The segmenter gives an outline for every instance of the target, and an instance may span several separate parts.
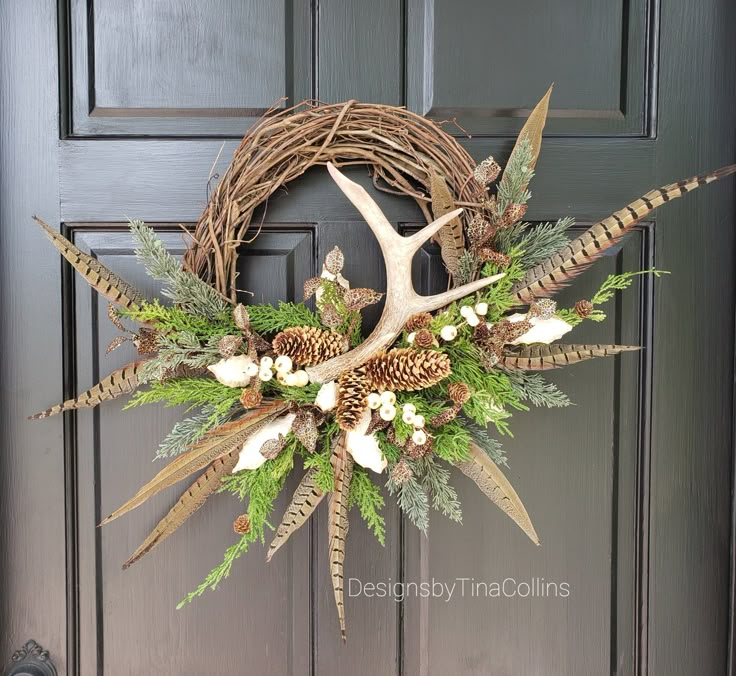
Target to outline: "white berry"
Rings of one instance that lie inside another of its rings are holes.
[[[290,387],[297,387],[297,377],[295,373],[284,374],[284,384]]]
[[[272,370],[268,369],[261,368],[258,375],[259,379],[264,382],[270,381],[273,376]]]
[[[309,377],[306,371],[302,370],[298,370],[293,373],[294,377],[295,385],[297,387],[305,387],[309,382]]]
[[[425,444],[427,440],[427,435],[423,430],[419,429],[414,432],[412,436],[412,440],[417,446],[421,446]]]
[[[402,417],[403,422],[407,424],[413,424],[415,420],[415,414],[413,411],[404,409]]]
[[[415,339],[415,332],[410,332],[407,337],[407,341],[409,344],[413,344]]]
[[[480,319],[475,313],[471,311],[472,314],[470,314],[466,317],[466,321],[469,326],[474,327],[478,326],[480,323]]]
[[[291,358],[285,355],[282,355],[277,357],[274,363],[275,368],[277,372],[282,373],[286,373],[291,371],[293,364]]]
[[[368,395],[367,400],[367,404],[369,408],[375,410],[381,407],[381,403],[382,404],[380,395],[376,392],[373,392]]]
[[[452,325],[448,325],[441,328],[440,335],[443,340],[448,342],[454,340],[457,336],[457,328]]]
[[[256,376],[259,372],[259,365],[253,362],[251,362],[246,366],[245,371],[246,375],[252,377]]]
[[[384,404],[381,408],[379,412],[380,417],[385,421],[391,421],[395,418],[396,414],[396,408],[392,405],[388,405]]]
[[[413,425],[418,429],[423,428],[425,425],[425,420],[424,416],[420,415],[415,415],[414,418]]]
[[[287,376],[288,374],[281,372],[277,372],[276,375],[277,381],[283,385],[287,385]]]
[[[389,391],[384,391],[386,392],[381,393],[380,397],[381,403],[385,405],[389,405],[393,406],[396,401],[396,396],[393,392]]]
[[[466,319],[470,316],[476,314],[471,306],[464,306],[460,308],[460,315]]]
[[[267,369],[271,369],[274,363],[272,358],[268,356],[263,356],[260,361],[260,370],[262,371]]]
[[[480,316],[484,316],[487,314],[488,310],[488,304],[484,302],[477,303],[474,309],[475,313]]]
[[[401,409],[405,412],[409,411],[413,414],[416,413],[416,408],[414,404],[410,403],[405,403]]]

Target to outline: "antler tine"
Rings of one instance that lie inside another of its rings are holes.
[[[337,378],[342,372],[362,365],[372,356],[390,346],[401,332],[409,317],[418,312],[435,310],[497,281],[503,274],[483,278],[434,296],[422,296],[416,293],[411,280],[411,263],[413,256],[423,243],[448,222],[459,215],[462,210],[455,210],[438,219],[410,237],[404,237],[395,231],[377,204],[363,188],[343,175],[334,165],[328,163],[328,170],[338,186],[363,216],[377,239],[385,262],[387,283],[386,288],[386,299],[382,315],[374,330],[364,342],[352,350],[318,365],[306,369],[312,382],[325,382]]]

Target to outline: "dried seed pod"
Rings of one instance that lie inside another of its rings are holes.
[[[246,333],[250,331],[250,321],[249,314],[245,306],[241,303],[237,304],[233,310],[233,319],[237,328]]]
[[[527,318],[533,318],[550,319],[555,313],[557,308],[557,304],[553,299],[543,298],[532,303],[527,314]]]
[[[478,165],[474,169],[473,175],[477,183],[481,186],[486,186],[496,180],[501,170],[500,166],[491,155]]]
[[[415,345],[420,348],[427,348],[431,347],[434,343],[434,337],[431,331],[426,328],[422,328],[416,332],[414,340]]]
[[[336,329],[343,321],[343,317],[334,305],[330,303],[325,303],[320,310],[320,321],[326,326],[332,329]]]
[[[116,349],[121,345],[131,339],[126,336],[117,336],[109,343],[106,350],[106,354],[110,353]]]
[[[500,269],[505,269],[510,265],[511,261],[510,256],[494,250],[489,247],[481,247],[478,251],[478,258],[482,263],[490,262]]]
[[[268,460],[271,460],[277,457],[283,449],[285,445],[285,435],[279,434],[277,438],[268,440],[263,443],[259,450],[260,454]]]
[[[234,356],[239,351],[243,344],[243,337],[240,335],[227,335],[222,337],[218,343],[218,351],[221,356],[226,359]]]
[[[431,427],[438,428],[450,422],[455,419],[461,406],[456,404],[444,410],[430,419],[429,424]]]
[[[294,363],[304,366],[316,365],[341,354],[346,350],[348,346],[346,338],[333,332],[312,327],[293,327],[283,331],[275,336],[273,340],[273,348],[277,355],[285,355],[290,357]]]
[[[461,405],[467,402],[471,396],[471,392],[469,386],[463,382],[456,382],[450,384],[448,387],[448,396],[454,404],[459,404]]]
[[[431,323],[432,319],[432,315],[427,312],[423,312],[412,315],[407,321],[405,325],[406,332],[414,332],[422,328],[428,327]]]
[[[247,513],[237,517],[233,523],[233,528],[234,532],[240,535],[244,535],[250,532],[251,527],[251,523]]]
[[[336,275],[340,273],[344,266],[344,256],[339,247],[335,246],[327,255],[325,259],[325,267],[330,274]]]
[[[368,288],[355,288],[346,290],[343,297],[347,311],[356,311],[378,302],[382,299],[384,294],[380,293]]]
[[[450,359],[445,353],[429,350],[419,350],[411,348],[393,350],[376,355],[368,360],[365,365],[365,374],[369,383],[374,389],[382,391],[411,391],[424,389],[433,385],[450,375],[451,371]]]
[[[413,477],[413,471],[411,465],[405,458],[401,458],[394,466],[391,471],[391,479],[394,484],[401,485]]]
[[[292,423],[291,430],[303,446],[311,453],[315,452],[319,436],[318,429],[315,417],[314,412],[309,409],[302,407],[297,410],[295,418]]]
[[[467,233],[470,243],[475,247],[480,247],[493,235],[493,226],[486,220],[480,216],[475,215],[467,226]]]
[[[592,303],[588,300],[581,300],[576,303],[574,307],[574,311],[576,315],[583,319],[587,318],[593,311],[594,307]]]
[[[498,222],[499,227],[504,228],[509,227],[521,219],[525,214],[527,210],[527,205],[525,204],[512,203],[507,206]]]
[[[365,432],[366,435],[369,435],[377,431],[383,430],[387,428],[391,423],[391,422],[384,419],[381,415],[379,410],[374,410],[372,413],[370,422]]]
[[[158,331],[145,327],[141,327],[138,334],[137,334],[132,337],[132,341],[136,347],[139,355],[155,353],[158,349]]]
[[[422,444],[417,444],[410,438],[406,443],[404,447],[404,453],[409,457],[416,460],[425,456],[432,452],[432,439],[427,434],[426,441]]]
[[[304,300],[307,300],[313,296],[321,286],[323,279],[320,277],[313,277],[306,280],[303,286]]]
[[[113,323],[113,325],[121,331],[127,332],[127,330],[122,323],[116,307],[111,303],[108,306],[108,310],[107,312],[109,320]]]

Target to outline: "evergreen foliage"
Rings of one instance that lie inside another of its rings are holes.
[[[204,406],[210,406],[214,416],[225,416],[239,401],[241,392],[240,388],[230,388],[211,378],[174,378],[160,382],[152,382],[147,390],[139,390],[126,405],[125,409],[131,408],[158,402],[162,402],[168,407],[187,405],[189,410]]]
[[[526,204],[531,196],[530,192],[526,187],[534,176],[534,170],[530,168],[534,155],[532,144],[526,135],[519,143],[509,162],[504,170],[502,178],[499,182],[496,196],[499,215],[503,213],[510,204]]]
[[[366,524],[381,544],[385,546],[385,520],[380,511],[384,505],[384,500],[377,485],[372,482],[366,470],[362,467],[356,465],[353,470],[350,489],[348,508],[357,505],[361,515]]]
[[[537,407],[546,407],[550,408],[571,406],[569,398],[552,383],[547,382],[541,374],[518,370],[510,370],[505,372],[509,379],[511,385],[521,400],[526,401]]]
[[[278,306],[264,305],[257,305],[247,306],[252,328],[259,333],[269,334],[276,333],[295,326],[307,326],[317,328],[323,328],[318,316],[302,303],[284,302],[279,302]]]

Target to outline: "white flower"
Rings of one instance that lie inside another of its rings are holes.
[[[286,436],[291,429],[291,426],[296,416],[290,413],[280,417],[270,422],[249,437],[245,442],[240,452],[238,461],[232,472],[233,474],[243,470],[253,470],[259,468],[266,460],[265,456],[261,455],[260,450],[264,443],[271,440],[277,440],[280,435]]]
[[[322,385],[315,399],[315,405],[319,407],[324,412],[330,411],[336,406],[337,396],[337,385],[336,381],[330,381]]]
[[[556,316],[553,316],[547,319],[536,317],[529,319],[532,328],[524,334],[513,341],[513,345],[540,343],[548,344],[560,339],[564,335],[572,330],[573,326]],[[524,320],[528,317],[523,314],[515,314],[508,317],[509,321],[516,322]]]
[[[229,387],[245,387],[250,383],[251,377],[249,373],[254,362],[246,355],[238,355],[226,359],[222,359],[218,362],[207,367],[208,369],[220,383]]]
[[[381,451],[377,440],[374,434],[367,435],[365,434],[371,419],[371,411],[367,408],[363,413],[361,418],[356,428],[347,432],[346,437],[346,444],[348,452],[351,454],[355,462],[359,465],[380,473],[387,467],[387,461]]]

